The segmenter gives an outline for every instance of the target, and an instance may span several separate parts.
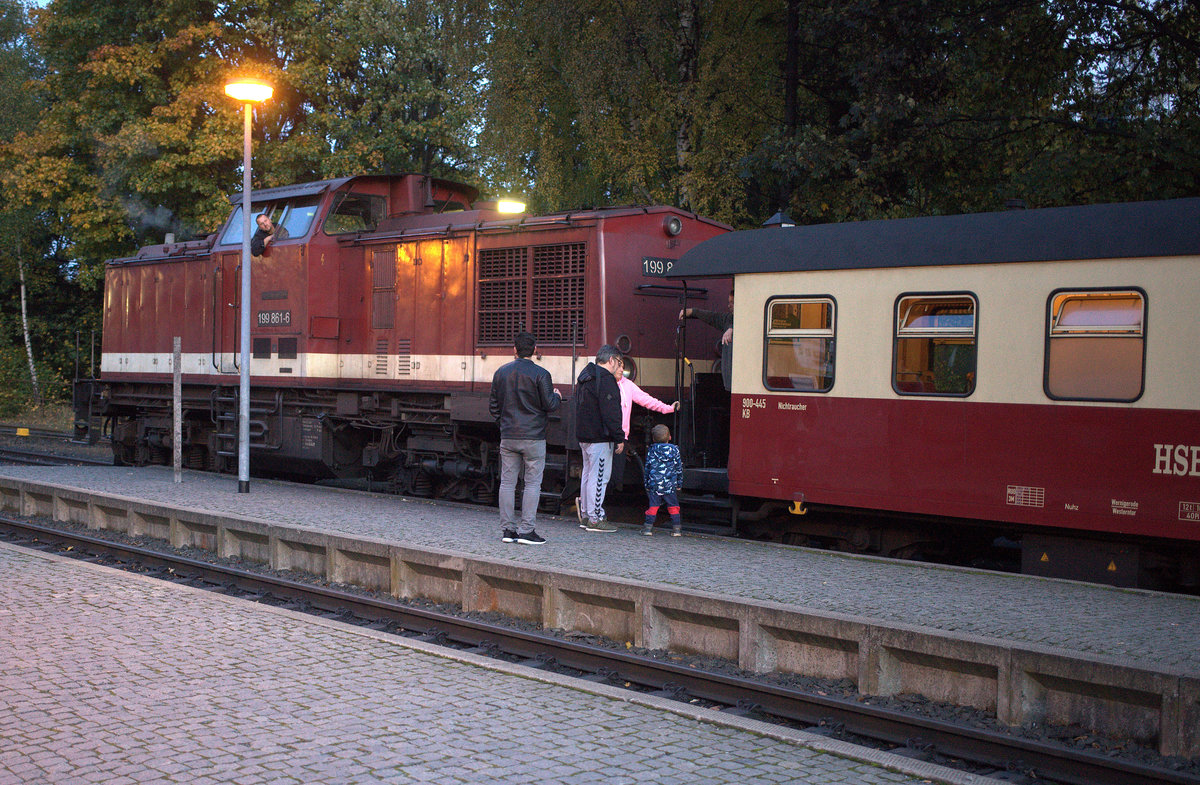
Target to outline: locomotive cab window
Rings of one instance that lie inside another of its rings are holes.
[[[287,203],[278,219],[278,225],[286,230],[288,238],[299,238],[307,234],[316,214],[318,204],[316,196],[311,198],[291,200]]]
[[[764,344],[764,386],[773,390],[827,392],[832,388],[834,379],[835,305],[831,298],[782,298],[769,300],[767,305],[766,340]]]
[[[233,210],[232,215],[220,240],[220,245],[238,245],[242,244],[243,231],[242,207],[239,203]],[[254,217],[261,213],[267,213],[273,219],[279,212],[272,209],[270,205],[256,203],[252,205],[251,214],[251,233],[255,232]]]
[[[354,193],[342,193],[335,197],[334,206],[325,220],[323,227],[325,232],[331,235],[344,234],[374,230],[385,216],[386,206],[386,199],[382,196]]]
[[[1144,380],[1145,328],[1146,301],[1144,293],[1136,289],[1098,291],[1057,291],[1051,294],[1048,303],[1048,326],[1044,381],[1046,394],[1053,399],[1111,401],[1135,401],[1142,395]]]
[[[894,338],[893,389],[900,395],[934,395],[967,396],[974,392],[976,376],[976,320],[977,304],[973,295],[966,294],[900,296],[897,301]]]
[[[265,204],[253,204],[252,209],[252,219],[256,219],[259,214],[266,213],[277,228],[278,240],[301,238],[307,234],[317,211],[317,197],[307,197]],[[239,205],[234,208],[231,219],[221,239],[221,245],[242,244],[242,207]],[[252,220],[252,233],[257,229]]]

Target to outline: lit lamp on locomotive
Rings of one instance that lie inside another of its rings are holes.
[[[250,78],[237,78],[225,84],[225,94],[244,103],[243,166],[241,303],[240,324],[240,365],[238,451],[238,493],[249,493],[249,429],[250,369],[249,365],[251,281],[250,274],[251,178],[251,115],[253,104],[269,99],[273,93],[273,88],[261,80]]]

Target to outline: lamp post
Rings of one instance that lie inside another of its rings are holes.
[[[251,124],[253,103],[269,100],[273,93],[273,87],[259,80],[250,78],[236,78],[225,85],[225,94],[244,103],[242,231],[240,334],[240,369],[238,436],[238,493],[249,493],[249,460],[250,344],[251,261],[250,254],[251,201]]]

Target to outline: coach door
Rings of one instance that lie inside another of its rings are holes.
[[[220,374],[238,374],[237,357],[240,348],[240,253],[236,252],[219,253],[212,288],[212,320],[213,342],[212,365]]]

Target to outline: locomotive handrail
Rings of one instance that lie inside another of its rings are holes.
[[[557,225],[572,225],[576,223],[571,217],[540,221],[483,222],[439,225],[435,227],[421,227],[394,231],[367,233],[358,233],[351,237],[338,238],[341,241],[353,245],[393,240],[420,239],[447,236],[456,233],[489,232],[505,230],[515,232],[527,227],[541,227]]]
[[[219,262],[213,272],[212,320],[212,352],[211,361],[214,369],[220,372],[220,367],[217,358],[217,303],[220,288],[217,281],[217,277],[222,272]]]
[[[233,365],[235,370],[240,372],[241,346],[242,335],[240,330],[236,330],[235,338],[232,355]],[[235,302],[230,304],[231,307],[236,307],[240,313],[243,307],[242,296],[242,289],[239,285],[234,291]],[[235,276],[240,280],[242,273],[242,268],[243,258],[239,257],[239,264],[234,268]],[[249,307],[248,302],[244,307]]]
[[[702,295],[706,297],[709,291],[707,287],[692,287],[684,283],[680,286],[672,286],[661,284],[639,284],[634,288],[640,292],[653,289],[665,290],[666,293],[654,295],[657,296],[671,296],[671,294],[687,296],[690,292],[698,295]]]

